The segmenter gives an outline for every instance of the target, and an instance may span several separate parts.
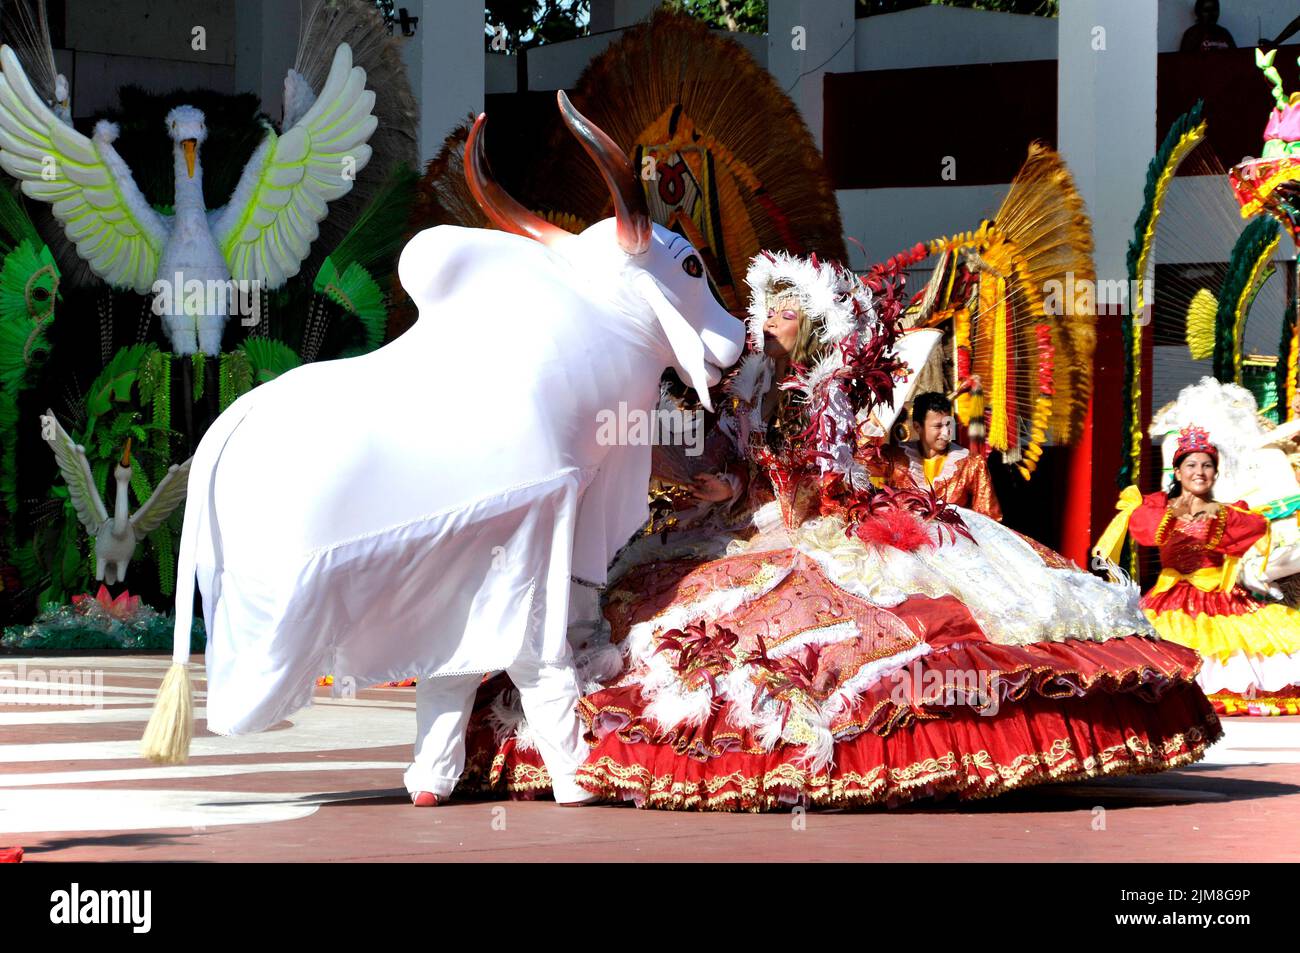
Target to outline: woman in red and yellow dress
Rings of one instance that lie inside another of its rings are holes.
[[[721,426],[753,469],[742,501],[733,488],[703,488],[728,515],[724,522],[641,538],[620,556],[604,596],[605,642],[617,664],[587,684],[579,707],[591,749],[578,782],[598,795],[656,808],[761,811],[797,803],[836,805],[895,804],[927,796],[986,797],[1037,783],[1168,769],[1196,761],[1222,731],[1195,679],[1200,660],[1192,650],[1159,640],[1138,606],[1136,587],[1114,587],[979,513],[947,504],[931,487],[878,487],[872,477],[884,436],[865,429],[877,407],[892,406],[894,383],[907,371],[896,350],[901,292],[873,271],[871,287],[830,264],[763,255],[750,267],[752,350],[728,390],[735,399]],[[516,704],[501,694],[488,699],[472,733],[479,766],[467,785],[524,797],[544,792],[547,779]],[[736,504],[749,509],[744,527],[732,518]]]
[[[1300,714],[1300,610],[1259,598],[1237,582],[1239,560],[1254,546],[1268,546],[1269,523],[1241,501],[1231,505],[1214,500],[1219,454],[1205,430],[1191,425],[1180,432],[1174,458],[1174,484],[1170,490],[1141,496],[1130,487],[1120,499],[1121,518],[1129,511],[1128,531],[1139,545],[1159,547],[1162,569],[1155,585],[1143,598],[1141,606],[1163,638],[1194,648],[1204,659],[1198,681],[1220,714],[1235,715]]]

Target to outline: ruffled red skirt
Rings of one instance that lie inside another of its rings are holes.
[[[917,692],[900,701],[895,682],[887,679],[860,695],[830,726],[835,740],[832,764],[821,771],[809,770],[802,747],[781,742],[767,751],[748,730],[731,725],[725,704],[700,725],[664,731],[643,716],[646,704],[636,683],[607,688],[584,698],[580,707],[592,753],[579,773],[579,783],[596,794],[658,808],[759,811],[795,804],[839,806],[902,803],[921,797],[950,794],[963,798],[985,797],[1043,782],[1163,770],[1195,762],[1222,733],[1218,718],[1194,681],[1201,661],[1195,652],[1172,643],[1132,635],[1103,642],[1047,642],[1018,647],[964,641],[938,648],[910,665]],[[522,749],[512,737],[499,745],[481,712],[473,718],[462,789],[528,798],[546,793],[550,781],[535,749]],[[926,685],[951,686],[954,677],[975,672],[996,688],[995,703],[977,707],[942,690],[926,694]],[[485,704],[502,686],[489,683],[481,697]]]

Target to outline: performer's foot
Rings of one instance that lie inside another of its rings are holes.
[[[440,798],[436,795],[430,792],[424,791],[411,792],[411,797],[413,805],[417,807],[432,807],[437,806],[440,802]]]
[[[576,807],[587,806],[598,802],[602,800],[602,796],[595,794],[590,794],[580,800],[574,801],[556,802],[562,807]]]

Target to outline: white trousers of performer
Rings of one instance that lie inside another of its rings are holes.
[[[576,783],[575,774],[588,752],[576,711],[579,694],[573,663],[547,664],[521,657],[506,672],[518,691],[527,722],[552,781],[555,800],[562,803],[587,800],[592,795]],[[466,732],[481,674],[442,676],[416,680],[417,732],[414,760],[403,777],[409,792],[426,791],[443,798],[451,794],[463,771],[466,754]]]

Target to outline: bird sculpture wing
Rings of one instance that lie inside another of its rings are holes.
[[[161,525],[181,503],[186,497],[190,467],[193,457],[178,465],[173,464],[157,485],[147,501],[129,518],[137,538],[143,538]]]
[[[125,162],[111,145],[112,124],[100,123],[94,141],[58,119],[32,87],[12,49],[0,45],[0,167],[20,181],[24,195],[53,205],[53,214],[90,268],[110,285],[143,293],[151,290],[168,234],[167,225],[141,194]]]
[[[42,438],[49,443],[54,453],[58,467],[68,487],[71,499],[78,517],[89,533],[94,536],[109,517],[94,480],[83,446],[76,444],[58,422],[52,410],[41,416]]]
[[[278,135],[271,131],[253,154],[230,201],[216,221],[213,234],[235,280],[258,281],[271,290],[296,274],[318,234],[318,223],[326,216],[327,202],[343,197],[352,187],[355,176],[368,162],[372,151],[367,143],[379,122],[373,114],[375,94],[365,88],[366,71],[352,65],[351,47],[341,42],[319,96],[291,128]]]

